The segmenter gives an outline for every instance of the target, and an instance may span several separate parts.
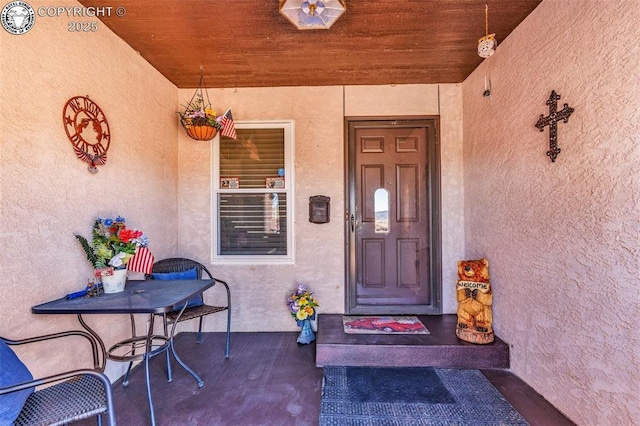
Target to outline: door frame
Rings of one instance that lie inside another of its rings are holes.
[[[403,307],[381,307],[380,314],[409,314],[438,315],[442,313],[442,247],[441,224],[441,191],[440,130],[439,116],[430,116],[397,116],[345,117],[344,125],[345,133],[344,173],[345,181],[345,314],[365,314],[356,308],[356,289],[355,285],[356,265],[355,232],[351,232],[351,213],[356,204],[355,172],[355,130],[359,124],[375,122],[379,123],[381,127],[391,127],[398,124],[407,124],[433,126],[435,131],[434,141],[427,140],[428,159],[427,164],[427,185],[429,189],[429,197],[425,197],[429,205],[431,234],[429,240],[430,248],[430,286],[431,302],[427,305]]]

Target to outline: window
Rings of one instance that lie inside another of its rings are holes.
[[[237,140],[221,136],[214,140],[213,173],[213,263],[293,263],[293,122],[236,122]]]
[[[378,188],[374,193],[374,206],[375,228],[375,233],[389,233],[389,191],[384,188]]]

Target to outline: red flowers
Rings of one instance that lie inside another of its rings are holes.
[[[128,229],[126,227],[122,226],[118,232],[113,226],[111,229],[112,232],[116,232],[119,239],[126,244],[127,244],[132,240],[140,237],[144,234],[140,231]]]

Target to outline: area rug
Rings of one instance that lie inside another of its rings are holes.
[[[377,425],[517,425],[528,426],[527,422],[504,398],[491,384],[479,370],[441,369],[418,367],[386,368],[351,367],[324,367],[322,395],[319,426],[356,425],[370,426]]]
[[[430,334],[430,332],[418,318],[414,316],[343,316],[343,324],[345,333],[350,334]]]

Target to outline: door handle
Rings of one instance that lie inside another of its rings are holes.
[[[353,214],[351,214],[350,217],[351,232],[354,232],[355,230],[355,218]]]

